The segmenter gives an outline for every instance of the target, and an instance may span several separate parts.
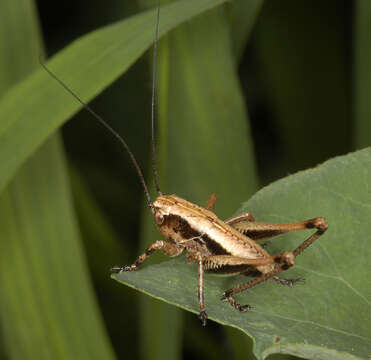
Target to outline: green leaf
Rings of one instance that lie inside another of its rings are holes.
[[[249,200],[242,209],[251,211],[257,220],[286,223],[324,215],[329,224],[329,230],[320,239],[296,259],[296,266],[283,275],[287,278],[305,277],[307,283],[288,288],[269,281],[239,295],[237,300],[254,306],[252,311],[242,314],[219,300],[223,291],[246,280],[244,276],[222,278],[210,275],[206,277],[206,305],[210,319],[238,328],[254,338],[254,353],[260,360],[274,353],[287,353],[310,359],[365,359],[371,357],[371,285],[370,274],[371,252],[369,227],[371,215],[371,194],[369,187],[371,180],[371,148],[330,160],[318,167],[292,175],[264,188]],[[187,265],[184,257],[156,265],[145,267],[136,272],[111,275],[117,280],[161,300],[193,312],[198,313],[197,294],[197,267]],[[314,231],[291,233],[270,241],[268,251],[274,254],[287,249],[292,249]]]
[[[234,0],[229,8],[229,19],[231,31],[231,36],[234,53],[236,57],[238,63],[242,56],[248,39],[256,22],[261,9],[263,5],[263,0]]]
[[[0,2],[0,60],[0,91],[1,97],[13,85],[23,80],[37,66],[38,60],[37,56],[29,56],[36,52],[41,53],[43,50],[35,4],[33,0],[4,0]],[[4,121],[3,117],[0,121]]]
[[[81,108],[80,104],[48,75],[44,70],[40,68],[23,82],[9,91],[0,101],[0,172],[0,191],[4,188],[19,167],[56,129]],[[155,11],[149,11],[91,33],[81,38],[55,56],[48,64],[52,71],[86,102],[90,100],[127,70],[130,65],[152,44],[154,31],[155,17]],[[160,28],[160,36],[183,22],[200,13],[224,2],[226,0],[181,0],[163,7]]]

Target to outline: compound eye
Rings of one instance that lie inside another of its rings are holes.
[[[164,220],[164,216],[160,214],[156,214],[155,219],[157,224],[159,225],[163,224]]]

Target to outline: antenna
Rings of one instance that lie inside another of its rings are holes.
[[[133,164],[135,167],[141,183],[143,187],[145,194],[148,206],[151,210],[154,215],[155,211],[153,207],[151,198],[146,184],[144,178],[142,171],[133,154],[129,147],[122,137],[99,115],[86,103],[79,97],[61,80],[50,70],[48,68],[42,61],[41,56],[39,59],[40,64],[48,74],[52,77],[69,93],[96,119],[112,134],[116,137],[116,138],[123,146],[129,155]]]
[[[144,179],[143,173],[130,148],[121,136],[99,115],[70,88],[49,69],[43,62],[40,55],[39,60],[40,64],[49,75],[53,78],[69,93],[96,119],[121,143],[129,155],[133,164],[135,167],[146,196],[147,203],[153,214],[155,213],[149,191]],[[156,190],[159,195],[163,195],[159,186],[159,180],[156,159],[155,134],[155,109],[156,87],[157,57],[157,48],[159,27],[160,11],[160,0],[158,1],[156,20],[156,25],[154,39],[153,62],[152,94],[151,109],[151,129],[152,157],[153,168]]]
[[[154,38],[153,59],[153,66],[152,87],[152,91],[151,114],[151,127],[152,133],[151,131],[152,154],[152,164],[155,182],[156,190],[159,195],[163,195],[160,189],[159,182],[156,157],[155,136],[155,113],[156,91],[156,83],[157,61],[157,53],[158,33],[159,29],[160,9],[160,0],[158,0],[157,7],[156,25]]]

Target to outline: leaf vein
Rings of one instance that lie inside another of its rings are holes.
[[[363,207],[365,207],[369,209],[371,208],[371,204],[365,203],[362,202],[348,197],[341,193],[333,190],[323,185],[319,185],[319,187],[336,196],[342,198],[342,199],[360,206]]]
[[[314,322],[315,321],[306,320],[291,318],[286,316],[280,315],[273,313],[264,313],[264,315],[267,315],[280,318],[286,320],[292,321],[300,323],[305,323],[320,327],[330,331],[340,333],[347,336],[356,337],[371,343],[371,338],[368,338],[361,335],[355,334],[350,333],[346,331],[334,328],[318,323]],[[252,310],[256,313],[263,314],[263,312],[258,312],[260,311]]]
[[[319,272],[299,265],[296,265],[296,268],[304,269],[303,270],[308,272],[313,273],[320,276],[329,278],[343,282],[348,288],[352,290],[355,294],[361,298],[369,305],[371,305],[371,302],[362,294],[356,289],[352,287],[352,285],[340,275],[338,276],[334,276]]]

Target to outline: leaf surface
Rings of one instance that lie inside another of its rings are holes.
[[[241,314],[219,300],[223,291],[246,280],[244,276],[228,277],[206,276],[206,302],[209,318],[221,323],[238,328],[253,337],[255,355],[261,360],[274,353],[287,353],[310,359],[368,359],[371,355],[371,282],[370,272],[371,252],[369,227],[371,216],[371,148],[335,158],[314,169],[303,171],[278,181],[264,188],[251,198],[240,211],[249,209],[257,220],[284,223],[324,216],[329,224],[329,230],[315,243],[296,259],[296,265],[282,276],[288,278],[304,277],[307,283],[290,288],[268,281],[237,296],[239,302],[253,305],[253,311]],[[117,280],[152,296],[187,310],[197,313],[197,267],[187,265],[183,257],[157,265],[145,267],[134,273],[123,273],[112,276]],[[280,236],[268,243],[268,251],[273,254],[296,246],[313,232],[309,230]]]

